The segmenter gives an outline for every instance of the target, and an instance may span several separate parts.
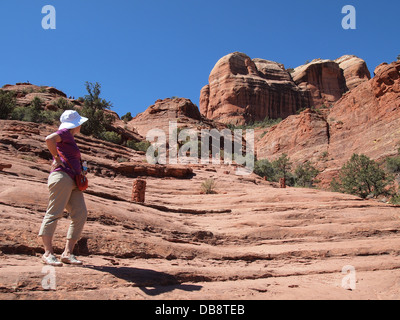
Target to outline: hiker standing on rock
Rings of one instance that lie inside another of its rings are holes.
[[[75,265],[83,265],[72,253],[75,245],[78,240],[79,240],[87,218],[87,212],[83,192],[78,189],[74,178],[76,174],[80,174],[82,171],[80,151],[73,137],[80,132],[81,125],[89,119],[79,116],[78,112],[71,110],[67,110],[60,116],[61,124],[58,131],[46,137],[46,143],[51,154],[54,160],[51,167],[51,171],[48,180],[48,186],[50,195],[48,207],[41,226],[39,234],[42,238],[45,251],[42,259],[45,264],[56,266],[62,266],[63,263]],[[65,249],[61,256],[61,262],[55,257],[52,244],[53,237],[56,227],[58,221],[62,217],[65,207],[69,213],[72,220],[68,231]]]

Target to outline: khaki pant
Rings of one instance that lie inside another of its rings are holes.
[[[65,209],[69,212],[72,221],[68,230],[67,239],[75,240],[79,240],[84,226],[87,219],[87,211],[84,199],[83,192],[78,189],[75,183],[67,173],[63,172],[52,172],[48,179],[48,186],[50,194],[48,208],[40,229],[39,236],[53,236],[57,225],[57,221],[62,217]]]

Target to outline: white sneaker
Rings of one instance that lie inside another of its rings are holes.
[[[77,265],[82,265],[83,263],[77,259],[76,260],[76,256],[72,254],[68,255],[70,256],[61,256],[61,261],[66,264]]]
[[[48,265],[54,266],[58,266],[57,267],[64,265],[52,254],[50,254],[46,257],[44,254],[42,257],[42,262]]]

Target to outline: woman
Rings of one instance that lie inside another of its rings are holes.
[[[48,186],[50,194],[48,208],[45,216],[43,220],[39,234],[42,238],[45,251],[42,259],[45,264],[62,267],[63,263],[75,265],[83,265],[72,253],[75,245],[78,240],[79,240],[87,218],[87,211],[84,199],[83,192],[78,189],[75,182],[74,176],[81,173],[81,155],[78,147],[73,137],[80,132],[81,125],[89,119],[79,116],[78,112],[71,110],[66,110],[60,118],[61,124],[58,131],[46,137],[46,143],[48,148],[54,159],[48,181]],[[72,220],[68,231],[65,249],[61,256],[61,262],[55,257],[52,245],[52,241],[58,220],[62,217],[65,207],[69,213]]]

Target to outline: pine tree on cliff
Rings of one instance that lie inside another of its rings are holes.
[[[94,83],[86,82],[85,84],[88,94],[84,98],[84,105],[82,108],[82,116],[87,117],[89,120],[83,125],[81,130],[83,134],[88,135],[93,135],[101,139],[102,134],[106,131],[106,127],[111,124],[113,120],[112,116],[108,115],[103,111],[110,110],[112,106],[112,103],[104,99],[100,98],[101,86],[98,82]]]

